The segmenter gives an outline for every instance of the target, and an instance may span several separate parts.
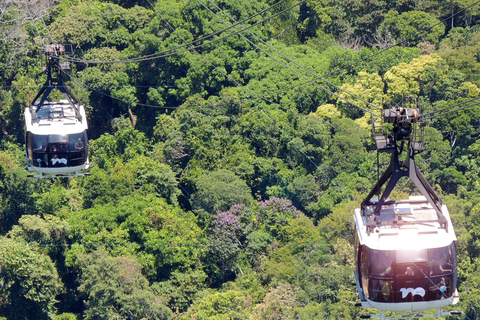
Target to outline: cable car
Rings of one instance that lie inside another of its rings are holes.
[[[361,318],[395,318],[385,316],[386,311],[415,314],[415,318],[432,317],[427,310],[436,310],[435,318],[455,313],[441,312],[442,307],[458,303],[457,278],[456,238],[447,207],[442,204],[441,200],[415,165],[414,155],[424,150],[423,132],[420,133],[421,116],[418,109],[408,108],[384,109],[382,131],[386,129],[385,122],[393,129],[393,135],[380,134],[374,126],[374,134],[377,145],[377,151],[391,154],[391,163],[358,209],[354,211],[355,230],[355,279],[358,293],[361,301],[360,305],[366,308],[376,308],[381,315],[365,315]],[[401,177],[408,177],[420,192],[421,196],[411,196],[407,199],[392,200],[388,197]],[[399,157],[407,142],[405,159],[400,162]],[[385,190],[380,197],[380,191],[386,183]]]
[[[88,126],[84,107],[64,84],[62,77],[62,70],[69,70],[69,62],[59,63],[59,57],[65,54],[65,46],[56,44],[45,46],[47,80],[29,106],[25,110],[26,148],[27,170],[39,173],[33,176],[43,178],[81,176],[85,174],[80,171],[89,168],[87,130]],[[52,102],[47,100],[53,89],[58,89],[65,99]]]

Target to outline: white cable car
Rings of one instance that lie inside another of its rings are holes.
[[[455,244],[456,238],[448,210],[416,167],[414,160],[414,155],[424,150],[423,135],[417,135],[417,126],[421,119],[417,109],[385,110],[383,120],[388,123],[393,123],[393,136],[375,134],[378,151],[392,154],[390,165],[358,209],[354,210],[354,218],[356,231],[355,240],[356,285],[361,301],[360,305],[366,308],[375,308],[380,311],[380,315],[364,315],[360,318],[392,319],[396,316],[385,317],[386,311],[408,314],[416,318],[439,317],[455,313],[441,312],[442,307],[458,303],[459,297],[456,287],[457,283],[457,265]],[[392,200],[388,198],[395,185],[401,177],[408,177],[420,191],[422,195],[403,200]],[[398,161],[406,140],[408,143],[406,159],[402,162]],[[378,199],[374,197],[388,180],[384,192]],[[424,312],[429,310],[436,310],[435,314]]]
[[[62,71],[69,68],[68,63],[59,63],[59,56],[65,54],[65,48],[60,45],[50,45],[45,47],[45,54],[47,58],[47,80],[29,107],[25,108],[26,147],[27,167],[29,171],[38,172],[35,177],[45,178],[60,177],[75,177],[85,175],[80,171],[89,168],[87,131],[88,127],[84,106],[80,104],[63,82],[62,77]],[[54,88],[59,90],[65,98],[59,101],[53,102],[46,101],[49,95]],[[55,71],[56,78],[51,73]]]

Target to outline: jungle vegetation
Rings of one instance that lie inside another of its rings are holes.
[[[377,158],[368,111],[371,103],[384,109],[394,106],[416,107],[427,113],[476,98],[480,93],[480,3],[467,0],[307,0],[303,1],[241,0],[13,0],[0,3],[0,317],[7,319],[210,319],[353,319],[370,312],[353,305],[358,302],[353,275],[353,212],[377,181]],[[461,319],[480,319],[480,174],[479,105],[472,105],[427,121],[425,151],[416,157],[418,166],[449,208],[458,239],[460,304]],[[66,76],[68,85],[88,110],[90,177],[45,179],[27,178],[23,113],[47,77],[42,71],[43,46],[50,43],[72,44],[75,61]],[[402,197],[418,192],[405,180],[391,196]],[[380,171],[388,165],[388,157],[380,155]]]

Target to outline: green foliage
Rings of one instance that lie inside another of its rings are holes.
[[[248,299],[243,292],[234,290],[230,290],[223,292],[215,292],[200,299],[193,304],[182,319],[189,319],[194,318],[200,320],[211,320],[232,319],[245,320],[249,319],[250,314],[247,308]]]
[[[241,26],[204,38],[227,27],[198,1],[95,0],[61,0],[47,12],[22,12],[18,4],[7,4],[2,14],[0,36],[0,215],[2,284],[0,316],[10,319],[54,318],[59,319],[172,319],[353,319],[367,311],[353,306],[358,299],[353,283],[352,212],[376,182],[376,155],[370,133],[371,115],[337,96],[341,96],[368,110],[372,107],[349,93],[382,108],[417,105],[424,115],[479,96],[480,86],[478,10],[475,6],[450,19],[445,18],[470,4],[467,0],[441,1],[327,0],[307,1],[250,29],[269,45],[263,45],[245,30],[242,34],[280,61],[282,65],[238,35],[227,36]],[[425,151],[415,156],[417,165],[451,211],[458,240],[460,308],[471,318],[478,317],[479,223],[480,183],[478,127],[480,107],[474,105],[427,121]],[[39,180],[26,177],[22,112],[45,80],[39,64],[41,47],[52,39],[73,45],[75,59],[94,61],[109,61],[145,57],[129,63],[73,63],[67,82],[85,107],[89,124],[91,175],[73,179]],[[219,7],[238,22],[274,5],[272,0],[202,2],[229,23]],[[242,23],[244,28],[298,3],[288,0]],[[404,181],[392,197],[404,197],[416,191]],[[198,39],[196,52],[184,43]],[[380,171],[389,160],[380,154]],[[401,46],[389,47],[396,41],[405,39]],[[270,46],[289,57],[278,55]],[[300,73],[317,83],[308,82]]]
[[[197,192],[192,197],[199,203],[202,208],[208,212],[215,212],[219,210],[226,210],[235,204],[244,204],[249,205],[253,200],[249,189],[245,182],[238,177],[233,172],[224,169],[205,174],[198,178],[196,185]]]
[[[59,315],[58,315],[53,318],[53,320],[79,320],[79,317],[76,315],[72,313],[63,313]]]
[[[393,67],[385,74],[384,79],[388,86],[388,95],[391,100],[395,101],[399,100],[405,96],[412,94],[416,95],[428,93],[429,86],[427,85],[429,80],[427,77],[427,70],[431,68],[438,70],[441,66],[439,63],[440,57],[434,54],[430,55],[421,56],[412,60],[410,63],[402,63]]]
[[[63,220],[55,216],[47,215],[43,219],[37,216],[29,215],[25,215],[20,218],[18,224],[13,227],[8,234],[11,237],[19,241],[23,241],[31,245],[35,245],[46,246],[47,250],[52,249],[47,247],[50,245],[59,245],[66,244],[70,233],[70,226]]]
[[[405,44],[416,45],[422,41],[428,41],[435,44],[439,42],[439,38],[445,33],[445,26],[436,18],[427,12],[414,10],[401,13],[395,10],[390,10],[385,16],[385,18],[379,28],[380,32],[389,34],[398,42],[402,41]]]
[[[365,73],[360,71],[355,80],[355,84],[344,84],[341,88],[340,96],[342,99],[339,98],[337,104],[340,110],[350,118],[354,119],[359,118],[362,113],[361,109],[347,102],[351,101],[364,110],[370,110],[375,109],[371,106],[381,106],[383,101],[385,98],[383,81],[379,75]],[[354,98],[356,97],[360,98],[364,101]]]
[[[132,168],[119,162],[113,169],[109,170],[110,172],[103,170],[91,170],[91,176],[84,180],[84,208],[90,208],[96,205],[117,202],[119,198],[134,193],[134,178],[132,170],[127,170]]]
[[[145,273],[152,277],[157,277],[163,281],[174,269],[185,270],[197,264],[202,248],[197,246],[202,242],[202,234],[197,224],[194,216],[168,204],[164,199],[159,199],[152,195],[144,195],[137,193],[131,196],[121,197],[117,203],[110,203],[71,213],[68,219],[70,224],[73,241],[84,248],[74,246],[66,255],[70,265],[75,265],[75,256],[80,252],[88,252],[97,247],[103,247],[115,255],[131,255],[136,254],[140,256],[139,261],[142,265]]]
[[[471,319],[478,318],[480,314],[480,310],[477,302],[480,297],[480,292],[479,288],[480,286],[480,282],[478,266],[478,259],[475,264],[476,268],[462,284],[459,289],[460,291],[466,293],[462,296],[462,300],[459,306],[463,310],[467,310],[465,316]]]
[[[24,168],[20,167],[20,163],[24,161],[22,152],[18,146],[8,143],[4,143],[0,154],[0,216],[3,220],[0,230],[3,234],[9,230],[16,223],[21,216],[35,213],[35,200],[37,190],[42,190],[46,183],[43,181],[33,180],[27,177],[28,173]]]
[[[40,252],[36,247],[27,245],[25,240],[0,237],[0,263],[2,267],[0,275],[1,281],[4,284],[1,289],[2,303],[0,314],[5,316],[9,319],[25,319],[29,318],[44,319],[49,319],[54,315],[56,310],[55,305],[57,296],[61,291],[63,286],[53,262],[48,256]]]
[[[68,42],[78,47],[101,46],[99,47],[110,46],[125,47],[129,41],[130,34],[137,29],[145,26],[152,17],[153,12],[137,6],[130,9],[126,9],[114,4],[95,1],[90,1],[87,3],[79,3],[74,6],[69,8],[66,15],[59,17],[50,27],[51,32],[59,42]]]
[[[69,187],[67,188],[60,183],[58,179],[48,190],[40,194],[39,195],[35,203],[38,213],[43,216],[47,215],[58,214],[63,211],[76,211],[81,209],[83,199],[80,193],[80,188],[78,184],[75,180],[69,181]]]
[[[141,267],[134,259],[125,257],[112,257],[105,251],[100,249],[87,255],[79,255],[78,259],[81,267],[80,284],[78,288],[80,294],[85,300],[85,319],[126,319],[135,318],[140,319],[144,318],[167,319],[172,319],[172,312],[163,304],[161,300],[157,299],[149,287],[147,279],[141,273]]]
[[[206,283],[207,275],[201,270],[191,270],[184,272],[174,271],[171,275],[170,279],[164,282],[158,282],[153,284],[152,287],[153,291],[158,295],[162,296],[168,302],[168,306],[175,312],[185,312],[191,304],[197,293],[206,288]]]
[[[477,86],[480,85],[480,65],[477,59],[480,42],[480,36],[474,28],[461,28],[460,27],[451,29],[447,38],[442,41],[442,47],[444,48],[441,54],[442,58],[444,58],[451,67],[461,72],[466,76],[466,80],[470,81],[476,84]]]
[[[118,161],[126,162],[132,159],[138,155],[145,155],[147,151],[147,140],[144,133],[134,129],[133,127],[127,127],[119,130],[113,135],[107,133],[95,140],[91,141],[89,150],[92,161],[92,166],[97,166],[102,169],[107,169],[113,167],[116,163]]]
[[[275,288],[270,289],[269,293],[267,293],[263,301],[263,303],[259,304],[255,307],[254,314],[256,318],[267,319],[271,320],[279,318],[284,319],[294,319],[295,311],[294,313],[294,308],[298,303],[298,288],[287,283],[280,282]]]

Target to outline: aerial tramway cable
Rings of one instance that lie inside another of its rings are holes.
[[[252,31],[248,30],[250,34],[262,43],[279,54],[286,59],[302,69],[306,71],[312,75],[316,78],[332,86],[336,89],[342,91],[350,96],[359,100],[363,102],[371,107],[379,110],[383,109],[345,90],[313,72],[282,53],[255,35]],[[255,47],[260,50],[267,55],[286,68],[309,81],[311,83],[321,88],[331,94],[362,110],[375,116],[380,117],[377,115],[372,113],[371,111],[359,106],[351,101],[336,94],[303,75],[282,62],[261,48],[246,37],[243,34],[239,33],[239,35]],[[196,0],[212,14],[221,21],[228,26],[229,24],[215,13],[202,2],[200,0]],[[220,8],[214,3],[210,0],[207,0],[211,3],[219,10],[235,23],[237,23],[237,21]]]
[[[305,152],[285,133],[272,118],[268,116],[263,109],[258,106],[253,100],[251,100],[258,110],[270,121],[302,154],[308,160],[339,190],[348,200],[350,198],[346,194],[331,178],[327,176],[325,172],[314,162],[312,158],[305,154]],[[203,56],[202,54],[194,50],[197,54],[201,56],[204,61],[205,61],[213,67],[219,72],[227,78],[239,88],[243,88],[243,86],[235,81],[221,70],[220,70]],[[161,13],[155,10],[159,15],[167,24],[182,40],[186,42],[186,40],[179,34],[176,31],[171,25],[161,14]],[[147,0],[152,6],[153,8],[153,4],[148,0]],[[248,96],[242,89],[242,93]]]
[[[146,104],[138,102],[128,101],[124,99],[116,97],[106,93],[93,89],[93,87],[89,86],[82,85],[81,87],[85,87],[92,91],[115,100],[128,104],[157,109],[185,110],[186,109],[209,109],[213,108],[217,106],[223,106],[229,103],[217,103],[212,105],[204,106],[175,107],[161,106]],[[283,110],[294,114],[297,116],[310,119],[318,123],[334,128],[338,128],[347,131],[355,133],[368,135],[370,132],[361,131],[343,127],[327,122],[321,121],[315,117],[310,116],[301,114],[293,110],[286,108],[275,102],[269,100],[264,96],[257,95],[256,98],[265,100],[273,105],[276,105]],[[69,73],[65,71],[62,71],[67,75],[74,81],[80,82],[79,80]],[[251,98],[243,98],[239,101],[251,101]]]
[[[467,109],[471,107],[473,107],[479,104],[480,104],[480,102],[475,103],[462,107],[460,107],[454,110],[444,111],[447,110],[474,101],[480,99],[480,97],[476,97],[469,100],[458,103],[438,110],[433,111],[422,116],[424,120],[434,119],[455,112]],[[442,112],[442,111],[444,112],[439,114],[433,115],[438,112]]]
[[[190,42],[184,41],[185,43],[176,47],[165,50],[164,51],[142,56],[140,57],[120,60],[108,61],[92,61],[77,59],[65,59],[74,63],[95,64],[127,63],[145,61],[162,58],[197,49],[235,35],[243,31],[263,23],[303,3],[308,0],[302,0],[289,7],[262,20],[229,34],[194,47],[193,44],[214,36],[235,27],[235,26],[250,20],[256,16],[269,10],[287,0],[281,0],[273,5],[231,26],[200,38]],[[183,48],[184,47],[192,46],[191,48],[186,49],[169,53],[169,52]]]

